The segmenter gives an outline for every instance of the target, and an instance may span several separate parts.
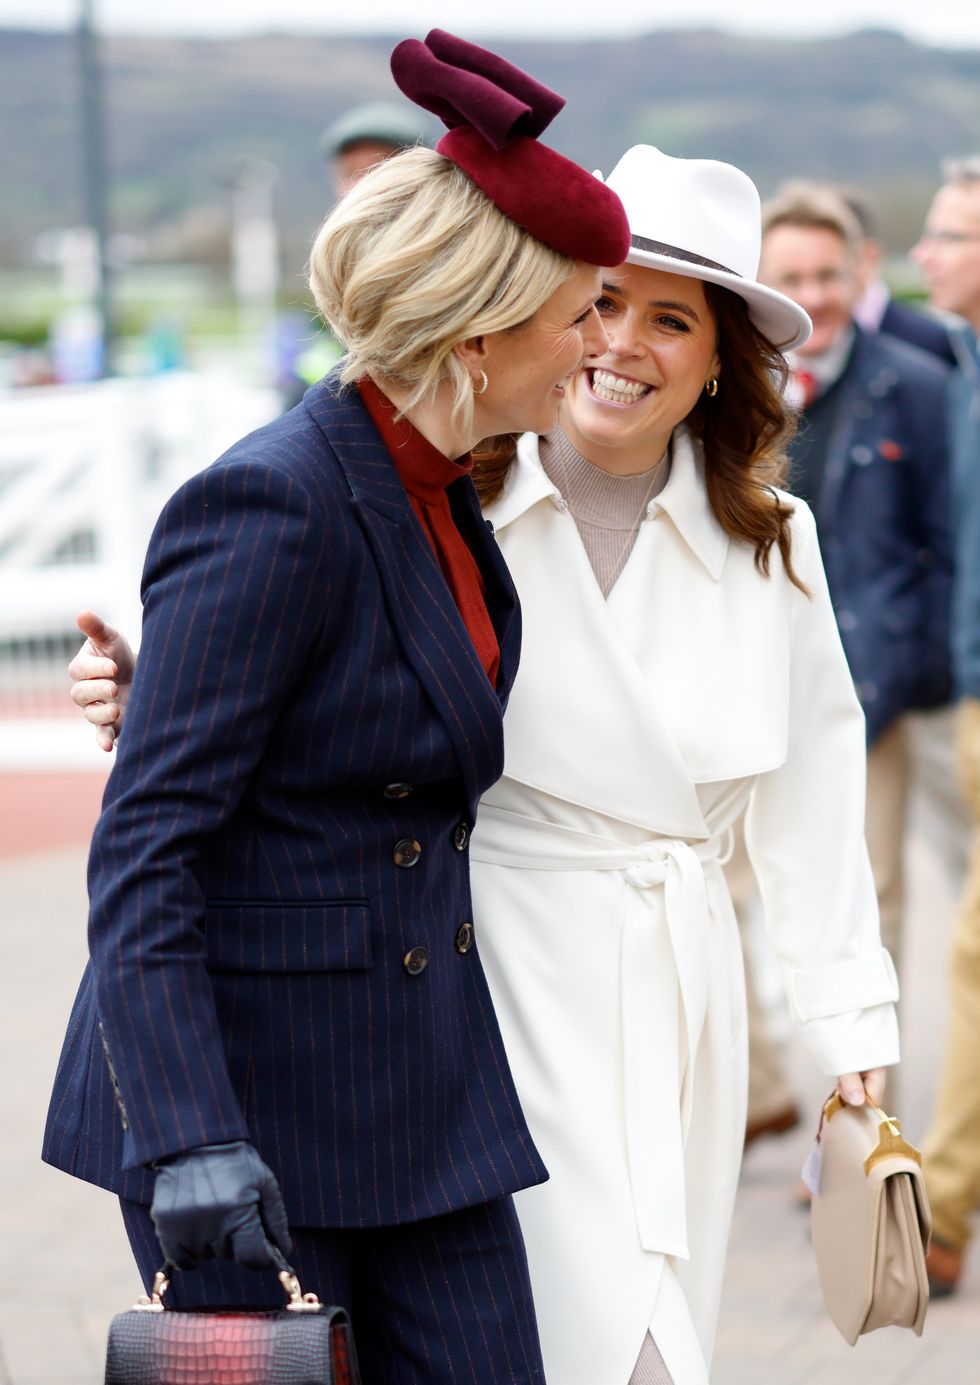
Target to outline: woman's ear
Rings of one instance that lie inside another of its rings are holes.
[[[452,349],[454,353],[471,375],[476,376],[485,366],[488,355],[487,340],[483,334],[455,343]]]

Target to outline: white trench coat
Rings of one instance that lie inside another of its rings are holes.
[[[731,825],[749,803],[745,832],[794,1017],[827,1076],[898,1061],[895,971],[879,941],[876,903],[864,840],[864,726],[837,634],[810,511],[794,499],[792,560],[811,597],[792,586],[774,549],[769,579],[758,573],[751,548],[728,539],[708,508],[700,456],[685,431],[677,430],[669,483],[650,505],[624,572],[604,600],[571,515],[540,465],[536,436],[524,436],[503,494],[487,510],[519,591],[525,623],[521,666],[505,718],[505,776],[482,801],[471,849],[476,933],[522,1103],[551,1181],[518,1195],[549,1385],[626,1385],[649,1327],[677,1385],[699,1385],[707,1379],[744,1129],[746,1076],[745,1002],[739,935],[721,867]]]

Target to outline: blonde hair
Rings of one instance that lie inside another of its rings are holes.
[[[366,173],[328,216],[314,239],[309,264],[309,281],[318,310],[347,350],[340,378],[347,385],[368,372],[394,380],[411,391],[406,410],[418,404],[447,379],[453,384],[452,422],[469,428],[472,420],[472,379],[452,347],[466,338],[521,327],[571,274],[575,262],[542,244],[507,218],[455,164],[430,149],[416,147],[395,156]]]

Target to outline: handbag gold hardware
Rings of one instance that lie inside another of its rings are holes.
[[[150,1296],[142,1295],[133,1306],[133,1311],[152,1312],[164,1312],[163,1296],[169,1287],[169,1279],[162,1270],[156,1272],[153,1283]]]
[[[322,1302],[315,1293],[303,1293],[297,1276],[289,1270],[284,1269],[279,1272],[278,1278],[289,1300],[285,1309],[294,1312],[319,1312],[322,1308]],[[133,1306],[133,1311],[150,1312],[165,1312],[163,1298],[169,1287],[170,1282],[165,1272],[161,1269],[155,1275],[150,1295],[143,1295]]]
[[[316,1293],[303,1293],[298,1279],[295,1274],[287,1270],[281,1270],[278,1277],[289,1298],[289,1302],[286,1306],[288,1311],[299,1312],[317,1312],[321,1310],[322,1304]]]
[[[921,1167],[922,1159],[921,1152],[902,1138],[900,1123],[897,1118],[889,1116],[871,1097],[866,1094],[866,1102],[881,1118],[879,1126],[879,1143],[864,1161],[865,1174],[869,1175],[872,1169],[881,1161],[893,1157],[910,1158]],[[835,1092],[824,1106],[824,1119],[829,1122],[845,1105],[839,1093]]]

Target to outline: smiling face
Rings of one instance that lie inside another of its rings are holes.
[[[826,226],[778,223],[764,234],[759,275],[761,281],[796,301],[809,315],[813,324],[813,332],[808,342],[796,349],[799,355],[814,355],[828,350],[851,322],[853,309],[860,292],[857,259],[840,233]]]
[[[665,452],[674,427],[688,416],[700,397],[708,378],[720,372],[716,325],[700,280],[626,263],[613,270],[604,270],[597,308],[609,345],[591,354],[571,384],[561,415],[562,427],[577,450],[590,461],[615,474],[634,474],[651,469]]]
[[[553,429],[570,380],[588,355],[604,350],[605,337],[595,306],[601,272],[592,265],[577,264],[572,274],[524,325],[478,338],[479,354],[466,357],[474,369],[485,370],[489,383],[485,393],[474,396],[474,413],[479,436],[528,431],[545,433]]]

